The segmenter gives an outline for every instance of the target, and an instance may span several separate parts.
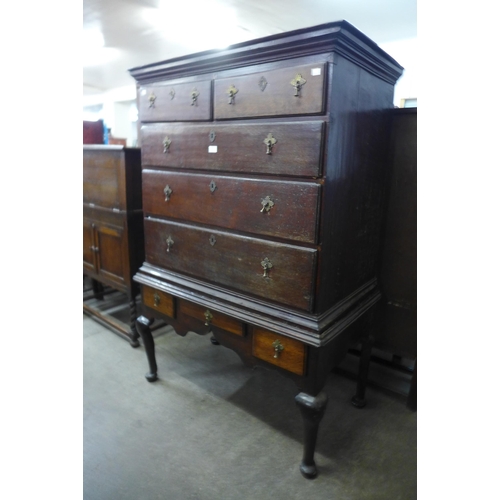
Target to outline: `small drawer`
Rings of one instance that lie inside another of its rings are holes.
[[[254,328],[253,332],[252,349],[252,354],[256,357],[298,375],[304,375],[306,362],[306,346],[299,341],[259,328]]]
[[[216,120],[250,117],[281,116],[315,114],[324,114],[325,105],[325,74],[326,66],[324,62],[312,64],[301,64],[279,69],[259,71],[258,66],[254,73],[228,78],[216,79],[214,89],[214,114]]]
[[[159,121],[207,121],[211,119],[211,105],[212,99],[211,95],[212,83],[210,80],[200,82],[176,84],[149,85],[140,88],[138,93],[139,99],[139,119],[144,122]]]
[[[156,310],[165,315],[174,319],[175,313],[174,297],[164,292],[147,286],[143,286],[142,293],[142,298],[144,305],[152,309]]]
[[[240,322],[226,315],[187,301],[181,300],[179,303],[179,314],[184,314],[204,322],[207,327],[213,325],[213,326],[240,336],[244,336],[244,325]]]

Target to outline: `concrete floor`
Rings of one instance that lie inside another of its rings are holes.
[[[292,382],[275,372],[260,368],[250,369],[244,366],[237,355],[224,347],[211,345],[208,337],[191,333],[182,338],[167,327],[155,333],[159,380],[149,384],[144,377],[148,367],[143,346],[133,348],[123,339],[89,317],[83,316],[84,371],[83,376],[83,465],[84,500],[234,500],[273,499],[406,500],[417,499],[417,413],[407,409],[403,400],[372,388],[367,391],[368,405],[360,411],[351,406],[350,399],[355,390],[355,382],[333,372],[324,390],[329,396],[328,407],[320,427],[316,455],[319,474],[315,480],[306,480],[301,475],[298,467],[302,454],[302,422],[294,401],[297,390]]]

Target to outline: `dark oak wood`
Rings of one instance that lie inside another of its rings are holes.
[[[142,143],[142,161],[145,166],[162,166],[181,169],[211,170],[224,172],[253,173],[257,174],[317,177],[320,173],[322,158],[321,151],[323,136],[324,122],[320,120],[295,122],[263,122],[200,125],[169,123],[144,124],[141,129]],[[271,150],[271,154],[267,154],[267,147],[264,141],[270,133],[277,140]],[[164,137],[168,137],[171,143],[166,153],[164,147]]]
[[[143,172],[144,212],[149,215],[194,222],[206,225],[313,244],[317,242],[318,234],[317,222],[319,207],[321,184],[309,182],[299,182],[247,177],[233,177],[217,175],[202,175],[190,173],[149,169],[145,168]],[[274,204],[267,210],[263,203],[267,197]],[[164,192],[167,186],[171,193],[167,198]]]
[[[136,305],[135,300],[140,288],[132,279],[144,260],[144,249],[140,150],[124,148],[123,146],[83,146],[83,272],[95,281],[111,287],[126,294],[129,300],[130,325],[124,325],[84,303],[84,311],[127,339],[135,347],[139,346],[136,328]]]
[[[143,287],[144,315],[138,322],[150,365],[148,381],[158,376],[149,324],[153,318],[164,319],[181,336],[190,331],[210,335],[212,341],[235,351],[247,366],[266,366],[293,380],[301,392],[296,398],[304,423],[304,456],[299,470],[307,478],[315,477],[314,449],[327,397],[321,392],[332,368],[341,362],[349,348],[372,333],[374,308],[381,296],[377,280],[388,165],[388,148],[393,90],[403,68],[345,20],[238,44],[221,51],[207,51],[130,70],[138,84],[142,120],[141,135],[145,209],[145,261],[133,279]],[[153,86],[168,96],[171,89],[190,88],[205,81],[212,85],[213,116],[203,115],[208,123],[194,123],[199,119],[171,115],[166,119],[151,118],[147,93]],[[364,402],[369,356],[363,356],[356,396]],[[172,297],[175,316],[151,302],[151,292]]]

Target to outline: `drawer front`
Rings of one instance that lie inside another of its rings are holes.
[[[214,83],[214,113],[215,119],[230,119],[248,117],[282,116],[290,115],[323,114],[325,110],[325,63],[315,64],[306,64],[271,70],[259,71],[235,77],[216,79]]]
[[[317,223],[320,185],[310,182],[298,182],[219,176],[213,176],[145,169],[143,173],[143,186],[144,198],[143,209],[145,213],[259,234],[310,243],[317,243]]]
[[[124,193],[124,173],[123,175],[124,162],[123,153],[120,151],[110,151],[103,153],[103,150],[83,150],[83,202],[105,208],[116,209],[125,208],[124,204],[119,197]]]
[[[157,290],[148,286],[143,286],[142,291],[142,300],[145,306],[158,311],[163,314],[174,319],[175,315],[174,299],[171,295],[159,290]]]
[[[298,375],[304,375],[306,362],[306,346],[299,341],[259,328],[254,328],[252,342],[252,354],[256,357]]]
[[[211,119],[212,99],[212,82],[210,81],[165,85],[148,85],[140,88],[138,93],[139,97],[139,119],[144,122],[153,121],[202,121]]]
[[[225,232],[213,231],[188,225],[145,218],[145,237],[146,261],[153,265],[185,274],[236,290],[307,311],[311,311],[316,255],[316,250],[246,237]]]
[[[320,175],[323,131],[324,122],[319,120],[294,122],[246,123],[200,125],[178,124],[151,124],[142,126],[142,166],[162,166],[174,168],[182,168],[265,174],[275,175],[302,176],[316,177]]]
[[[207,327],[213,326],[240,336],[244,336],[244,325],[240,322],[226,315],[184,300],[179,300],[179,314],[184,314],[204,322]]]

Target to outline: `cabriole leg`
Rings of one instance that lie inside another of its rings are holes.
[[[304,428],[304,449],[303,458],[300,466],[300,470],[303,476],[308,479],[314,479],[317,475],[317,470],[314,458],[315,449],[319,425],[321,421],[325,411],[328,399],[325,393],[321,392],[315,397],[304,393],[300,393],[294,398],[300,410],[302,416]]]
[[[150,372],[145,375],[146,379],[150,382],[157,380],[157,367],[155,355],[155,348],[154,341],[150,327],[154,320],[150,320],[144,316],[140,316],[136,321],[137,329],[143,341],[144,346],[149,364]]]
[[[136,328],[137,313],[135,297],[133,295],[128,299],[130,299],[129,303],[130,319],[130,326],[131,332],[130,343],[132,347],[137,347],[141,344],[138,342],[139,334]]]

